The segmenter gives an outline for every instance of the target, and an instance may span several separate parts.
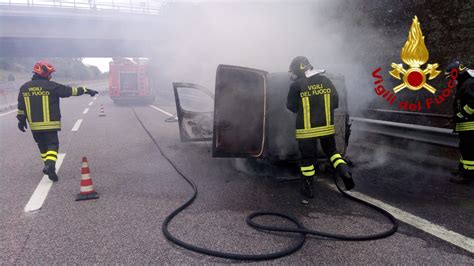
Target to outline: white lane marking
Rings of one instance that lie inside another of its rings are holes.
[[[24,208],[25,213],[26,212],[30,212],[38,210],[41,208],[44,202],[53,183],[48,177],[47,175],[44,175]],[[58,172],[64,159],[66,155],[61,153],[59,155],[58,153],[58,158],[56,164],[56,172]]]
[[[450,230],[442,226],[440,226],[429,221],[397,208],[359,192],[353,191],[348,193],[355,197],[371,203],[379,207],[384,209],[392,214],[396,218],[401,221],[419,229],[423,231],[470,252],[474,254],[474,239],[464,236],[456,232]],[[332,190],[338,191],[335,185],[327,183]]]
[[[97,98],[97,96],[92,99],[94,100],[98,99]]]
[[[17,112],[17,110],[11,110],[11,111],[4,113],[0,114],[0,117],[3,116],[7,115],[11,113]]]
[[[84,119],[78,119],[74,125],[71,131],[78,131],[79,128],[83,120]]]
[[[83,114],[87,114],[89,110],[89,108],[85,108],[85,111],[84,109]]]
[[[93,103],[93,101],[92,101],[87,105],[91,106]]]
[[[392,206],[381,201],[370,197],[362,193],[353,191],[354,192],[348,192],[355,197],[362,199],[371,203],[388,211],[395,217],[399,220],[450,243],[466,250],[474,254],[474,239],[467,237],[438,225]],[[173,116],[172,114],[165,111],[153,105],[149,106],[169,116]],[[336,187],[328,183],[329,187],[334,190],[338,191]]]
[[[166,115],[170,116],[171,117],[174,115],[161,109],[153,105],[150,105],[150,107],[159,111],[165,114]]]

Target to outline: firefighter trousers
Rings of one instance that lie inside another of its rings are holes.
[[[461,175],[470,178],[474,178],[474,131],[459,131],[459,138],[460,140],[459,145],[459,149],[462,157],[460,161],[460,169]]]
[[[58,131],[48,131],[44,132],[34,132],[33,137],[39,148],[41,155],[41,157],[45,164],[49,163],[55,166],[56,161],[57,161],[59,145],[58,135]]]
[[[333,168],[335,168],[342,163],[346,164],[346,163],[340,154],[336,150],[336,145],[334,135],[333,135],[323,137],[307,139],[299,139],[298,142],[299,150],[301,155],[300,164],[300,168],[301,172],[304,177],[313,177],[315,174],[315,166],[317,158],[318,139],[326,156],[330,159]]]

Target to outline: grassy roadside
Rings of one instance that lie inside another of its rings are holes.
[[[3,70],[0,69],[0,84],[3,83],[9,82],[7,77],[11,74],[15,78],[15,82],[23,83],[31,79],[32,75],[32,73],[15,72],[11,71]],[[73,83],[80,84],[97,83],[108,82],[107,77],[101,78],[103,79],[93,80],[75,80],[72,78],[56,78],[53,72],[52,79],[54,81],[60,83],[68,84]]]
[[[8,81],[8,77],[11,73],[15,79],[16,80],[27,80],[31,78],[31,74],[27,73],[14,72],[0,69],[0,83],[6,82]]]

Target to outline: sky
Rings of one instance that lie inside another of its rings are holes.
[[[109,62],[112,61],[112,58],[83,58],[82,62],[87,65],[90,65],[97,66],[101,72],[108,72],[109,70]]]

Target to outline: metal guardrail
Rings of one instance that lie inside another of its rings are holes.
[[[152,0],[142,0],[138,1],[134,0],[0,0],[0,9],[2,6],[17,7],[40,8],[55,8],[72,9],[98,11],[110,11],[134,13],[153,14],[158,14],[164,3],[164,1]]]
[[[451,118],[452,116],[453,115],[441,114],[429,113],[425,113],[406,111],[393,110],[381,109],[367,109],[367,111],[378,113],[393,114],[405,115],[415,117],[422,117],[441,118]]]
[[[351,129],[355,131],[362,131],[393,137],[407,139],[427,143],[448,147],[457,148],[459,140],[456,133],[454,133],[449,129],[433,127],[402,123],[388,121],[369,119],[357,117],[351,118],[352,124]]]
[[[452,125],[452,119],[453,115],[447,112],[449,110],[443,110],[443,113],[428,113],[422,112],[402,111],[398,110],[376,109],[362,109],[359,116],[371,119],[387,121],[391,121],[401,123],[423,125],[423,126],[443,128],[450,128]]]

